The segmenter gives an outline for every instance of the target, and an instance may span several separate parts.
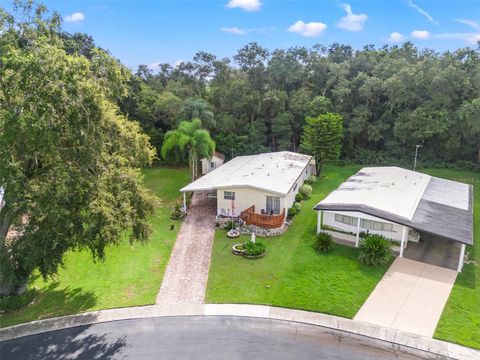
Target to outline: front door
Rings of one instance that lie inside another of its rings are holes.
[[[267,196],[266,199],[266,211],[268,215],[273,214],[280,214],[280,197],[271,196]]]

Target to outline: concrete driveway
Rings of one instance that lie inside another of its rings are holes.
[[[397,258],[353,319],[374,324],[393,328],[420,335],[432,337],[444,307],[448,299],[457,275],[456,271],[404,258]]]

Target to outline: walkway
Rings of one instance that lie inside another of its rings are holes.
[[[167,267],[157,299],[157,304],[200,304],[204,302],[213,242],[215,229],[215,200],[205,197],[205,194],[196,192],[193,197],[187,216],[180,229]]]
[[[397,258],[353,319],[377,325],[393,328],[425,336],[432,337],[444,307],[447,301],[457,275],[456,271],[404,258]]]
[[[119,321],[125,320],[166,318],[191,316],[199,319],[204,316],[222,318],[230,325],[229,317],[256,318],[262,318],[274,320],[281,320],[285,325],[300,330],[299,323],[317,326],[310,335],[318,337],[323,333],[335,338],[338,344],[346,345],[353,340],[366,348],[373,347],[379,349],[387,350],[402,359],[409,355],[430,359],[445,359],[480,360],[480,351],[451,343],[408,333],[398,330],[365,323],[332,315],[289,309],[258,305],[220,304],[198,304],[196,305],[156,305],[105,310],[56,318],[41,320],[0,329],[0,341],[5,342],[21,337],[20,341],[28,341],[27,336],[65,329],[77,329],[81,326],[99,324],[111,324],[118,330],[129,331],[131,326]],[[58,350],[69,346],[69,341],[80,340],[81,350],[86,351],[100,349],[102,355],[123,345],[123,336],[117,337],[118,341],[114,338],[113,348],[104,342],[109,336],[108,331],[98,338],[91,336],[77,336],[61,343],[58,349],[54,346],[48,347],[52,353]],[[219,329],[216,335],[211,337],[211,341],[231,334],[230,330]],[[254,346],[254,342],[241,341],[244,337],[236,338],[232,334],[231,338],[241,343],[243,348]],[[146,322],[140,331],[155,330],[155,324]],[[180,334],[177,330],[171,329],[171,335],[177,339]],[[140,352],[148,351],[148,348],[141,349],[137,347],[139,351],[133,358],[139,357]],[[162,331],[154,333],[158,338],[164,333]],[[276,335],[272,334],[269,342],[275,341]],[[188,337],[187,341],[194,343],[196,339]],[[141,341],[143,336],[134,336],[136,340]],[[271,334],[271,330],[262,331],[267,335]],[[216,348],[212,342],[208,350]],[[268,358],[267,354],[255,358]],[[283,350],[288,350],[289,346],[282,346]],[[292,358],[285,355],[279,358]],[[133,326],[131,331],[135,331],[137,327]],[[1,342],[0,349],[5,345]],[[200,331],[196,336],[202,336]],[[214,359],[222,356],[213,356]],[[77,352],[77,358],[81,358]],[[17,346],[16,350],[21,351]]]

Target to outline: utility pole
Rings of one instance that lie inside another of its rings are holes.
[[[417,170],[416,169],[417,161],[418,149],[424,146],[420,145],[416,145],[415,155],[414,164],[413,171]]]

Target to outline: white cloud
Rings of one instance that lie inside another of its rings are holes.
[[[394,33],[391,33],[388,39],[391,43],[392,42],[396,43],[401,42],[405,40],[405,38],[402,34],[397,32],[392,32]]]
[[[457,19],[456,21],[458,22],[466,25],[469,26],[478,31],[480,31],[480,24],[475,21],[468,19]]]
[[[436,25],[439,25],[439,23],[435,21],[433,17],[426,11],[420,7],[418,5],[414,4],[412,0],[409,0],[408,3],[409,6],[414,9],[419,13],[425,17],[426,17],[428,21]]]
[[[430,38],[430,34],[429,31],[423,30],[413,30],[411,34],[412,37],[417,39],[421,39],[425,40]]]
[[[245,35],[247,34],[247,30],[236,27],[221,27],[220,30],[227,33],[237,35]]]
[[[337,27],[340,28],[351,31],[363,31],[364,25],[368,18],[367,14],[353,14],[350,4],[343,4],[342,7],[346,11],[347,15],[341,18],[339,22],[337,23]]]
[[[477,34],[467,37],[466,41],[473,44],[480,44],[480,34]]]
[[[149,63],[148,68],[151,70],[157,70],[161,64],[160,62],[155,62],[150,64]]]
[[[319,36],[326,30],[327,26],[326,24],[319,22],[312,22],[306,23],[300,20],[291,25],[287,30],[290,32],[294,32],[299,34],[305,37],[314,37]]]
[[[64,21],[67,22],[72,23],[81,22],[85,20],[85,16],[83,13],[79,12],[76,12],[69,15],[64,16]]]
[[[252,12],[253,11],[258,11],[260,8],[262,4],[259,0],[229,0],[228,4],[227,5],[228,8],[240,8],[246,11]]]

